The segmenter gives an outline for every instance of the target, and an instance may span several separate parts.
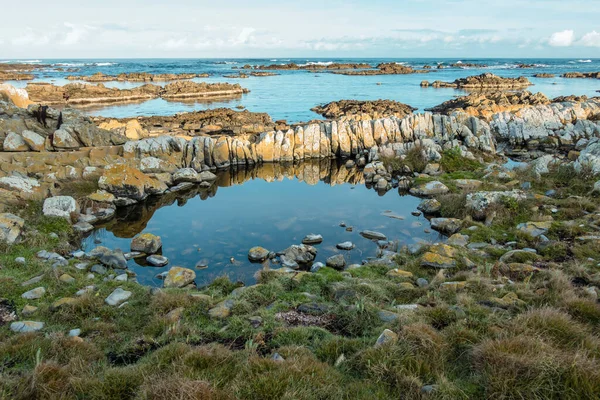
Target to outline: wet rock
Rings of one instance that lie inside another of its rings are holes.
[[[326,264],[329,267],[340,270],[344,268],[346,264],[346,262],[344,256],[340,254],[337,255],[333,256],[332,256],[327,259]]]
[[[22,333],[35,332],[40,330],[44,328],[44,322],[30,321],[19,321],[11,323],[10,328],[13,332]]]
[[[322,243],[323,239],[322,235],[314,234],[310,234],[306,236],[305,236],[303,240],[302,239],[302,244],[310,245]]]
[[[94,230],[94,226],[89,223],[84,221],[80,221],[73,225],[73,230],[75,231],[83,234],[88,233]]]
[[[0,213],[0,241],[7,244],[11,244],[15,243],[20,236],[25,223],[23,219],[13,214],[7,213]]]
[[[116,288],[105,300],[105,303],[111,306],[118,306],[129,299],[132,295],[132,292],[128,291],[125,290],[119,287],[120,288]]]
[[[416,196],[428,197],[438,195],[449,193],[449,188],[441,182],[437,181],[431,181],[433,182],[428,182],[412,188],[410,189],[410,193]]]
[[[351,242],[349,241],[345,241],[347,242],[338,243],[335,247],[341,250],[344,250],[348,251],[354,249],[355,245]]]
[[[143,253],[150,255],[154,254],[162,248],[162,242],[160,236],[157,236],[150,233],[144,233],[136,236],[132,239],[131,246],[131,251],[135,251]]]
[[[152,255],[148,257],[147,256],[146,260],[148,263],[155,267],[161,267],[166,266],[169,262],[168,258],[160,255]]]
[[[375,240],[387,240],[387,236],[382,233],[374,231],[369,230],[365,230],[360,232],[360,235],[368,239]]]
[[[248,255],[248,259],[252,262],[262,262],[266,260],[269,256],[269,250],[259,246],[250,249]]]
[[[169,271],[164,281],[164,288],[170,288],[174,287],[177,288],[181,288],[190,284],[195,280],[196,276],[194,271],[186,268],[178,267],[172,267]]]
[[[288,248],[282,252],[282,258],[295,262],[300,265],[305,265],[311,263],[315,258],[317,253],[317,249],[312,246],[301,244],[303,245],[293,245]]]
[[[458,219],[452,218],[434,218],[430,220],[432,229],[448,235],[451,235],[461,230],[462,225],[462,221]]]

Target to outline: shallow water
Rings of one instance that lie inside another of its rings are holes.
[[[38,81],[49,81],[61,85],[71,82],[64,78],[69,75],[88,75],[98,72],[113,75],[124,72],[177,73],[190,72],[211,74],[210,78],[200,78],[195,81],[239,83],[252,91],[236,99],[213,102],[168,102],[161,99],[124,105],[113,105],[88,109],[89,114],[111,117],[128,117],[142,115],[169,115],[180,112],[222,107],[244,106],[251,111],[269,113],[274,120],[285,119],[292,123],[311,120],[320,116],[309,110],[314,106],[339,99],[358,99],[362,100],[385,99],[397,100],[423,110],[466,92],[450,89],[420,88],[421,80],[436,80],[449,81],[468,76],[488,72],[507,77],[527,76],[535,85],[528,89],[534,92],[540,91],[550,97],[572,94],[594,96],[600,88],[600,81],[593,79],[568,79],[560,78],[544,79],[532,78],[535,73],[544,72],[559,75],[566,72],[575,71],[587,72],[600,70],[600,60],[554,59],[498,59],[460,60],[465,63],[488,63],[488,68],[454,68],[435,70],[428,74],[361,76],[344,76],[323,72],[291,71],[273,71],[281,75],[265,77],[250,77],[246,79],[223,78],[224,74],[234,73],[233,66],[296,62],[300,64],[308,62],[367,62],[374,65],[380,62],[394,61],[420,68],[426,64],[435,66],[439,61],[447,65],[459,61],[455,59],[306,59],[242,59],[220,60],[203,59],[187,60],[165,59],[129,60],[120,59],[116,60],[39,60],[43,63],[51,64],[52,68],[36,72]],[[106,86],[126,88],[140,85],[143,83],[107,82]],[[534,69],[516,69],[519,63],[536,64]],[[78,68],[77,72],[55,71],[59,68]],[[26,85],[25,81],[11,83],[21,87]]]
[[[139,283],[160,286],[162,282],[154,276],[176,265],[192,268],[200,261],[209,265],[207,269],[196,269],[197,284],[203,285],[224,274],[248,284],[255,281],[254,274],[264,266],[248,262],[248,250],[255,246],[261,246],[275,252],[283,250],[293,244],[300,244],[306,234],[322,234],[324,243],[314,246],[319,250],[315,262],[325,262],[328,257],[339,253],[344,254],[347,264],[360,263],[367,258],[376,256],[378,247],[376,243],[359,235],[360,230],[375,230],[383,233],[391,240],[398,240],[401,246],[423,241],[431,242],[443,239],[436,231],[426,233],[430,225],[425,218],[411,215],[421,200],[407,195],[402,196],[394,189],[382,195],[364,185],[361,172],[326,162],[294,165],[269,164],[249,170],[220,172],[218,182],[208,190],[194,189],[190,192],[151,199],[144,204],[119,210],[116,219],[98,230],[85,240],[84,249],[89,250],[98,245],[129,251],[132,236],[140,232],[150,232],[161,236],[163,244],[162,254],[170,259],[170,264],[162,268],[143,266],[133,260],[129,260],[129,268],[137,273]],[[334,245],[351,240],[356,246],[354,250],[348,251],[337,250]],[[354,229],[350,233],[340,226],[341,221]]]

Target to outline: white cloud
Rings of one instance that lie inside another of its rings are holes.
[[[568,47],[572,45],[574,41],[575,37],[573,30],[563,30],[565,31],[557,32],[553,33],[548,41],[549,45],[555,47]]]
[[[600,47],[600,33],[599,33],[594,30],[594,31],[588,33],[583,36],[578,43],[584,46],[589,47]]]
[[[91,26],[85,25],[79,25],[66,22],[65,21],[64,25],[68,30],[63,39],[61,40],[61,44],[68,46],[75,45],[81,42],[88,34],[90,30],[94,30],[95,28]]]
[[[43,33],[35,31],[29,27],[26,28],[24,33],[19,36],[12,39],[11,43],[15,46],[42,46],[48,44],[50,40],[49,36]]]

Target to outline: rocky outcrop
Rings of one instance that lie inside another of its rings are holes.
[[[229,135],[256,134],[275,129],[276,125],[268,114],[251,112],[246,110],[238,111],[226,108],[212,109],[186,113],[181,113],[170,116],[161,116],[139,117],[135,119],[109,119],[98,117],[93,120],[102,128],[112,130],[125,135],[129,138],[134,139],[142,137],[166,135],[196,136],[203,135]]]
[[[450,88],[472,90],[506,90],[523,89],[533,85],[526,77],[512,78],[506,78],[497,76],[491,73],[486,73],[480,75],[457,79],[453,82],[447,82],[437,81],[430,83],[427,81],[422,82],[421,86],[425,87],[444,88]]]
[[[449,115],[456,112],[463,112],[477,117],[488,118],[492,115],[499,112],[509,112],[516,111],[526,106],[533,106],[550,104],[550,100],[546,96],[541,93],[534,94],[528,91],[518,92],[500,92],[482,93],[475,93],[449,100],[427,111]]]
[[[533,75],[536,78],[555,78],[555,75],[550,73],[538,73]]]
[[[7,84],[0,84],[0,101],[6,101],[11,102],[18,107],[25,108],[33,103],[29,99],[28,93],[23,89],[18,89],[11,85]]]
[[[76,106],[117,103],[138,102],[158,98],[163,98],[167,100],[188,100],[209,98],[236,97],[248,92],[238,84],[220,83],[209,84],[190,81],[175,81],[163,87],[151,84],[147,84],[130,89],[109,88],[100,83],[96,85],[79,83],[72,83],[62,86],[58,86],[47,83],[29,83],[26,88],[30,98],[33,102],[54,105],[61,105],[66,104]]]
[[[312,108],[311,110],[329,119],[341,119],[339,118],[358,120],[370,120],[393,116],[399,118],[403,118],[412,113],[417,109],[407,105],[396,101],[390,100],[358,101],[360,100],[341,100]]]
[[[156,82],[180,80],[191,79],[201,77],[208,77],[208,74],[185,73],[177,74],[173,74],[169,73],[165,74],[155,74],[144,72],[123,73],[116,75],[107,75],[99,72],[90,76],[81,76],[75,75],[67,76],[67,80],[80,80],[93,83],[117,81],[124,82]]]
[[[39,105],[31,105],[26,109],[20,108],[9,102],[0,101],[0,150],[17,152],[28,151],[48,151],[86,147],[108,146],[122,144],[126,141],[125,137],[99,128],[89,119],[76,110],[68,109],[62,111],[62,126],[57,130],[60,111],[52,108],[47,108],[46,119],[46,125],[39,121],[37,117]]]
[[[190,81],[176,81],[165,86],[163,91],[160,92],[160,97],[169,100],[180,100],[206,98],[223,97],[236,97],[249,92],[249,90],[241,87],[239,84],[219,83],[201,83]]]
[[[596,79],[600,79],[600,72],[569,72],[562,75],[560,75],[564,78],[585,78]]]
[[[349,75],[357,76],[355,75],[402,75],[418,73],[428,73],[432,70],[428,69],[415,69],[409,66],[393,62],[388,63],[381,63],[377,65],[376,69],[347,70],[343,71],[338,71],[332,72],[336,74]]]
[[[0,71],[0,82],[5,81],[12,81],[31,80],[35,77],[31,74],[16,72]]]

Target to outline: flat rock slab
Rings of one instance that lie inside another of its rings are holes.
[[[375,240],[387,240],[387,236],[382,233],[374,231],[369,230],[365,230],[360,232],[360,235],[368,239]]]
[[[117,288],[105,299],[105,303],[112,306],[117,306],[129,299],[131,297],[132,293],[121,288]]]
[[[41,330],[45,326],[44,322],[32,321],[20,321],[11,323],[10,328],[13,332],[24,333],[31,332],[35,332]]]

